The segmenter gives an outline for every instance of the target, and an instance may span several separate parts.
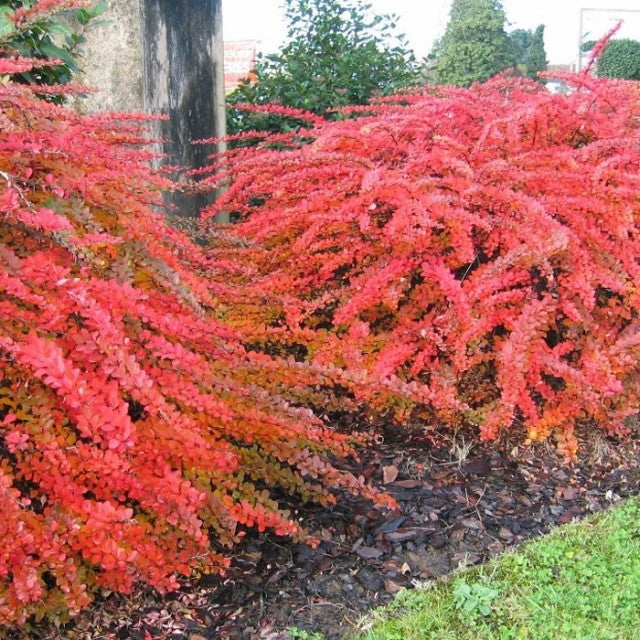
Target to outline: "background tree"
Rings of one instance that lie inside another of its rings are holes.
[[[482,82],[513,65],[514,61],[512,47],[505,29],[506,16],[500,0],[454,0],[446,32],[435,48],[434,55],[436,62],[433,72],[435,83],[468,86],[475,82]]]
[[[517,67],[524,73],[526,69],[526,65],[530,50],[533,35],[531,29],[516,29],[508,33],[513,58]]]
[[[546,70],[548,65],[544,43],[544,25],[540,25],[533,31],[526,29],[515,29],[508,34],[515,66],[522,74],[535,79],[540,71]]]
[[[395,32],[395,18],[389,15],[370,15],[370,6],[358,0],[286,0],[287,41],[278,53],[259,58],[253,80],[248,80],[230,95],[228,103],[275,104],[306,110],[324,116],[329,115],[331,109],[354,104],[365,104],[375,94],[388,94],[401,87],[414,84],[419,80],[416,62],[403,37]],[[228,116],[228,131],[232,133],[250,129],[287,130],[296,126],[300,121],[237,111],[231,107]]]
[[[535,79],[538,73],[547,69],[548,63],[544,42],[544,25],[539,25],[533,33],[526,62],[526,75]]]
[[[640,80],[640,41],[628,39],[612,40],[602,54],[597,64],[597,73],[599,76],[632,80]]]

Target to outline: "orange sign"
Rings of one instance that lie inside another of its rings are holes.
[[[254,40],[224,42],[224,70],[225,92],[228,93],[234,90],[240,83],[244,79],[251,76],[256,63],[256,56],[257,42]]]

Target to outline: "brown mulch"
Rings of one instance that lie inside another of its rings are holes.
[[[624,497],[640,493],[640,442],[637,438],[624,442],[598,440],[583,447],[579,462],[566,466],[551,449],[540,447],[526,450],[500,451],[489,445],[479,445],[467,451],[462,440],[455,446],[436,448],[414,442],[385,443],[369,453],[358,469],[397,498],[401,508],[394,513],[382,511],[361,500],[345,499],[330,510],[302,507],[297,514],[322,540],[317,550],[272,537],[255,535],[235,552],[233,565],[225,577],[205,576],[191,582],[178,592],[162,596],[147,590],[130,597],[111,595],[80,615],[73,623],[59,630],[45,625],[10,637],[38,640],[148,640],[155,638],[178,640],[227,639],[232,640],[288,640],[291,627],[324,633],[329,640],[342,638],[355,630],[364,613],[389,601],[399,589],[447,575],[459,567],[479,563],[511,546],[547,532],[553,526],[571,522],[591,513],[601,511]]]

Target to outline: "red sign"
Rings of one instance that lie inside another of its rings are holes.
[[[240,83],[244,79],[251,76],[256,63],[256,54],[257,42],[253,40],[224,42],[224,70],[225,90],[226,94],[234,90]]]

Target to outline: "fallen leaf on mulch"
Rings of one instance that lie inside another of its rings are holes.
[[[395,465],[383,466],[383,484],[387,485],[394,482],[397,478],[399,474],[398,468]]]
[[[385,552],[381,549],[371,547],[361,546],[356,550],[356,554],[362,558],[369,559],[376,559],[381,557]]]
[[[385,589],[386,593],[391,594],[396,594],[400,591],[402,590],[402,586],[392,580],[389,580],[385,581]]]

